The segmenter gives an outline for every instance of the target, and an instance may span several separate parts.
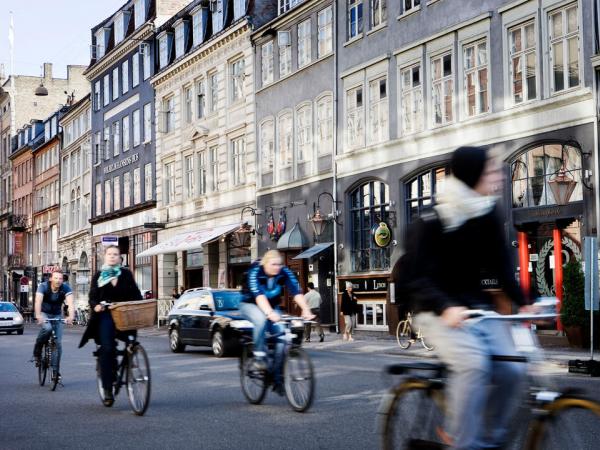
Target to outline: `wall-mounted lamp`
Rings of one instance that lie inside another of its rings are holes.
[[[236,233],[241,234],[248,233],[255,234],[262,237],[262,233],[258,231],[256,223],[256,216],[262,214],[262,210],[250,206],[246,206],[241,210],[240,219],[241,223],[240,228],[235,231]],[[247,222],[244,222],[243,218],[245,211],[250,211],[251,216],[255,217],[255,223],[254,227],[250,226]]]
[[[312,224],[313,230],[317,237],[321,236],[328,222],[333,221],[339,225],[341,225],[337,219],[340,213],[336,208],[338,203],[341,202],[335,200],[332,194],[328,192],[323,192],[319,194],[316,205],[313,204],[313,208],[314,212],[312,216],[310,214],[307,220]],[[330,197],[332,202],[332,209],[331,213],[325,216],[321,213],[320,208],[320,198],[324,195]]]

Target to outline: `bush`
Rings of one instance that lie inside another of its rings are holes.
[[[581,267],[581,263],[573,257],[566,266],[564,271],[563,280],[563,300],[561,308],[561,321],[564,326],[589,326],[589,312],[585,310],[585,283],[584,274]]]

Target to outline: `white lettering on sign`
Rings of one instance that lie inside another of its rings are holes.
[[[118,169],[129,165],[138,161],[139,159],[139,154],[137,153],[114,163],[105,166],[103,170],[104,174],[108,174]]]

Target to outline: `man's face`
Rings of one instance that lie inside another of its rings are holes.
[[[53,287],[60,287],[63,283],[64,277],[63,279],[63,274],[59,272],[55,272],[51,274],[50,280]]]

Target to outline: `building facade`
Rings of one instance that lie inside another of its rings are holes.
[[[582,237],[597,233],[592,177],[595,152],[594,139],[595,106],[592,94],[593,14],[591,2],[550,0],[530,1],[480,1],[459,9],[448,0],[424,2],[381,2],[361,0],[338,2],[338,101],[337,196],[344,201],[343,224],[339,229],[339,292],[345,280],[353,280],[362,310],[358,318],[358,328],[387,330],[395,319],[396,308],[391,308],[387,278],[402,249],[406,227],[435,202],[435,195],[443,189],[450,152],[461,145],[488,145],[504,161],[508,183],[501,202],[506,212],[506,238],[513,243],[516,274],[524,290],[536,295],[562,295],[562,265],[571,258],[580,258]],[[383,228],[391,229],[391,238],[378,243],[372,236]],[[560,193],[559,185],[568,188],[569,194]],[[494,279],[485,281],[494,288]]]
[[[63,131],[62,143],[60,151],[60,217],[58,247],[59,258],[63,272],[69,276],[69,280],[75,296],[75,303],[87,303],[91,274],[91,257],[92,253],[90,215],[91,217],[91,190],[92,152],[91,129],[91,100],[89,94],[75,104],[60,118],[60,126]]]
[[[321,319],[324,323],[335,323],[335,301],[334,297],[335,275],[333,237],[335,213],[333,173],[334,140],[335,46],[335,21],[332,1],[311,1],[299,2],[279,2],[278,17],[253,32],[255,67],[257,155],[258,159],[257,214],[254,219],[258,232],[258,255],[276,247],[283,253],[286,265],[296,273],[304,291],[308,281],[312,281],[322,296]],[[325,225],[318,236],[310,221],[318,211],[323,216]],[[285,298],[284,307],[292,308],[291,298]]]

